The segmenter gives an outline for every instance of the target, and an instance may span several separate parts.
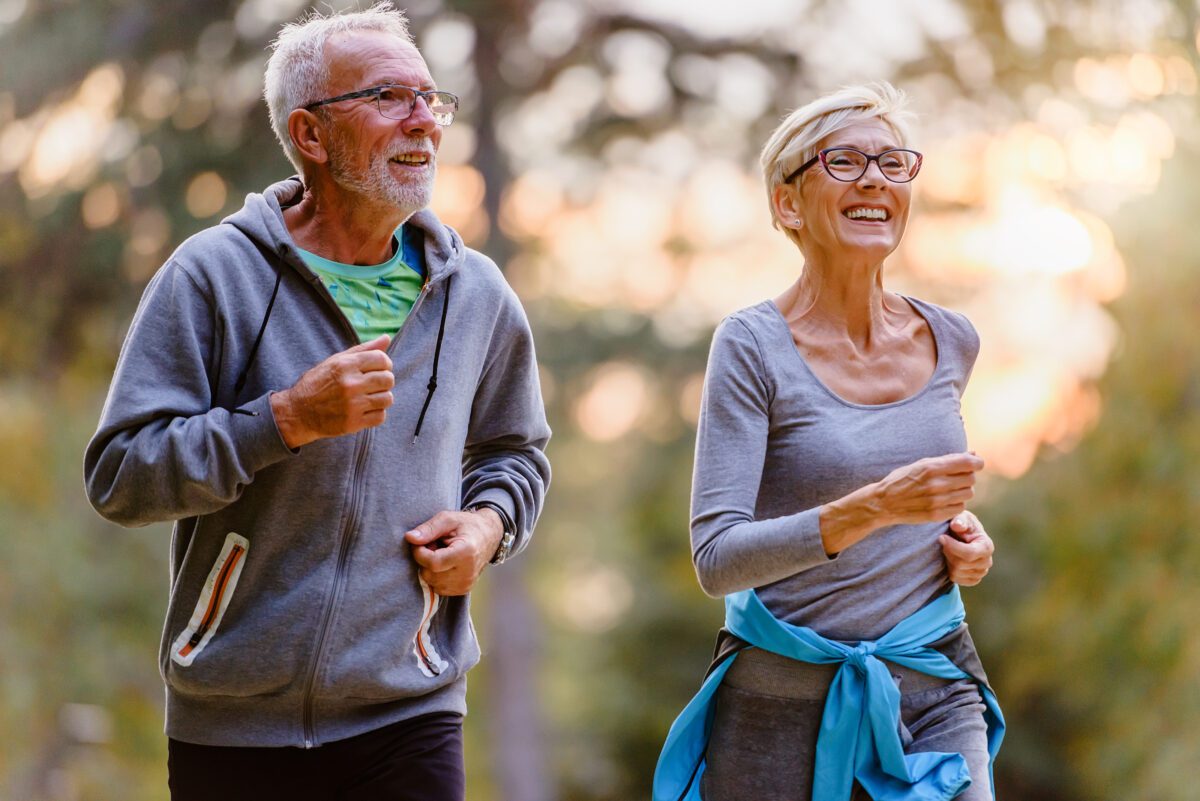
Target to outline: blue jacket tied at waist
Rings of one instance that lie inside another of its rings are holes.
[[[986,705],[989,751],[993,764],[1003,736],[1004,721],[993,691],[979,678],[968,674],[943,654],[927,646],[957,629],[965,619],[965,612],[957,586],[904,620],[879,639],[852,646],[824,638],[812,630],[778,620],[765,607],[752,589],[726,596],[726,629],[750,645],[810,664],[841,664],[829,689],[818,737],[812,801],[849,801],[855,778],[875,801],[950,801],[972,782],[962,754],[933,752],[904,754],[899,733],[900,694],[882,658],[926,674],[947,679],[972,678],[978,682]],[[712,724],[716,690],[736,657],[736,652],[712,670],[699,691],[672,725],[660,756],[653,782],[653,801],[700,801],[700,777],[704,769],[704,754]]]

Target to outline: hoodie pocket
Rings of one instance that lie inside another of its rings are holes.
[[[433,677],[439,675],[448,667],[448,663],[440,655],[434,645],[432,627],[434,618],[440,605],[440,598],[422,578],[418,577],[423,597],[423,612],[419,628],[414,640],[414,653],[419,668],[426,677]]]
[[[241,575],[249,545],[249,540],[231,531],[227,536],[223,547],[206,580],[188,624],[171,646],[171,660],[182,667],[190,666],[216,633]]]

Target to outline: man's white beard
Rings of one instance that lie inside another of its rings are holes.
[[[374,154],[365,170],[360,172],[347,164],[344,158],[348,144],[343,141],[335,141],[330,149],[330,172],[338,185],[373,202],[393,208],[402,212],[406,220],[413,214],[430,204],[436,172],[435,150],[428,138],[413,137],[399,143],[391,150]],[[400,180],[391,171],[389,162],[392,157],[401,153],[416,151],[429,153],[429,160],[421,176],[412,176],[409,180]]]

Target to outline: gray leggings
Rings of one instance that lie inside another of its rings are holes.
[[[700,791],[704,801],[810,801],[815,747],[827,691],[838,666],[801,663],[758,649],[747,649],[739,655],[717,691],[715,718],[706,756],[707,764]],[[936,678],[893,664],[888,665],[901,690],[901,737],[907,753],[935,751],[961,753],[966,759],[973,783],[955,798],[959,801],[993,801],[988,771],[987,734],[983,700],[975,684],[968,680],[953,681]],[[869,797],[856,785],[854,801]]]

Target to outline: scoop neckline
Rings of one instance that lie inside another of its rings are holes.
[[[927,324],[934,342],[936,354],[934,369],[926,383],[913,394],[898,400],[882,404],[864,404],[851,401],[834,392],[815,372],[797,346],[782,311],[772,298],[764,301],[773,313],[775,319],[781,324],[791,350],[809,376],[826,394],[839,403],[851,408],[865,410],[883,410],[905,405],[915,401],[929,392],[934,385],[944,364],[943,347],[938,328],[933,319],[922,307],[921,301],[896,292]]]

